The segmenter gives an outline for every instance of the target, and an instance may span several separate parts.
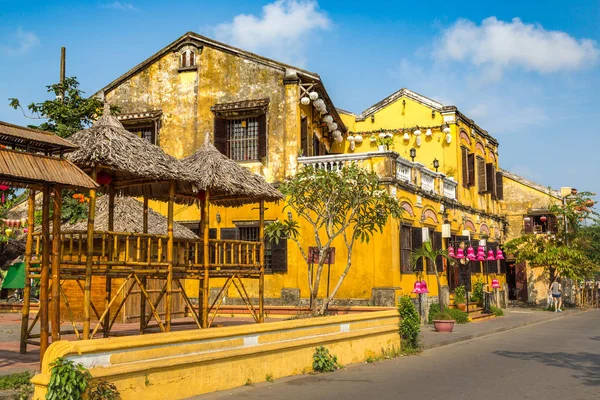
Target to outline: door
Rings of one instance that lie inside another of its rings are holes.
[[[526,267],[526,263],[519,263],[515,265],[515,272],[516,288],[517,300],[525,302],[529,301],[528,300],[527,280]]]

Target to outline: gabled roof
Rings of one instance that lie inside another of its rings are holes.
[[[516,174],[504,169],[499,169],[503,176],[520,183],[533,189],[539,191],[543,193],[551,196],[557,199],[563,199],[559,192],[548,187],[546,187]]]
[[[0,121],[0,144],[13,147],[18,147],[32,151],[42,152],[71,151],[77,149],[78,146],[52,133],[12,124],[6,122]]]

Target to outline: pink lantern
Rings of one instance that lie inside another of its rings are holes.
[[[2,191],[1,201],[3,204],[5,200],[4,193],[4,192],[10,189],[10,187],[6,185],[2,184],[0,184],[0,191]]]
[[[493,250],[489,250],[488,252],[487,261],[495,261],[494,253]]]
[[[425,280],[424,280],[422,281],[421,282],[421,293],[426,294],[424,293],[429,293],[427,286],[427,284]]]
[[[451,258],[456,258],[454,251],[454,249],[451,245],[448,249],[448,256]]]
[[[501,287],[498,280],[496,279],[492,279],[492,283],[491,287],[494,289],[499,288]]]
[[[460,259],[464,258],[464,251],[460,246],[457,251],[456,258]]]
[[[499,260],[504,260],[505,258],[501,249],[499,248],[498,247],[496,254],[496,259]]]
[[[485,254],[484,250],[482,246],[480,246],[478,247],[477,256],[477,261],[485,261]]]
[[[420,281],[416,281],[413,288],[412,293],[420,294],[423,293],[422,290],[421,286],[421,282]]]
[[[470,245],[467,251],[467,259],[471,261],[475,261],[476,259],[474,248],[471,246]]]
[[[23,233],[28,233],[28,228],[24,228],[23,231]]]

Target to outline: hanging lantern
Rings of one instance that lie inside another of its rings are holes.
[[[451,131],[448,125],[444,124],[443,126],[442,124],[442,132],[446,134],[452,133],[451,132]]]
[[[351,143],[350,141],[350,145],[349,147],[350,151],[354,151],[355,149],[355,143],[353,140]]]
[[[363,142],[363,138],[362,135],[355,135],[355,141],[358,145],[359,144]]]
[[[24,228],[23,231],[23,233],[28,233],[28,228]]]
[[[415,142],[416,146],[419,147],[420,147],[421,143],[421,137],[419,136],[417,136]]]
[[[408,132],[405,132],[403,136],[403,140],[405,141],[409,141],[410,139],[410,134],[409,136]]]
[[[355,142],[355,137],[351,135],[350,134],[347,138],[347,141],[353,143],[351,142]]]
[[[479,246],[477,254],[477,261],[485,261],[485,255],[484,248],[481,246]]]
[[[498,279],[492,279],[492,282],[491,287],[494,289],[500,288],[501,287],[499,283]]]
[[[475,261],[476,259],[474,248],[472,246],[469,246],[468,250],[467,248],[467,259],[470,261]]]
[[[336,137],[333,139],[339,144],[343,142],[343,138],[341,135]]]
[[[449,145],[450,144],[452,140],[452,136],[449,132],[446,136],[446,141]]]
[[[451,258],[456,258],[455,254],[454,249],[451,245],[448,249],[448,256]]]
[[[306,105],[310,104],[310,99],[307,97],[302,97],[300,101],[302,105]]]
[[[332,133],[332,135],[334,138],[341,137],[342,135],[340,131],[338,130],[334,130]]]
[[[313,102],[314,106],[318,109],[321,109],[326,107],[325,103],[322,99],[318,99]]]
[[[327,123],[328,124],[333,122],[333,117],[330,115],[325,115],[323,118],[323,122]]]
[[[8,227],[5,231],[5,235],[8,237],[10,237],[12,235],[13,231],[13,229],[9,228]]]
[[[412,293],[421,294],[422,292],[421,286],[421,282],[420,281],[416,281],[413,288]]]
[[[1,186],[0,184],[0,191],[2,191],[1,200],[2,203],[4,203],[5,199],[5,194],[4,192],[10,189],[10,187],[6,185],[2,184]]]
[[[457,251],[456,258],[459,259],[463,259],[464,257],[464,252],[463,248],[459,247]]]
[[[493,250],[490,249],[488,252],[487,261],[495,261],[494,253]]]
[[[99,171],[96,177],[96,179],[97,183],[103,186],[108,185],[113,181],[113,178],[108,172],[104,171]]]
[[[420,136],[421,134],[421,132],[419,128],[417,128],[414,132],[414,133],[416,136]]]
[[[499,248],[498,247],[496,254],[496,259],[499,260],[504,260],[505,258],[501,249]]]
[[[319,97],[318,93],[315,91],[313,91],[309,93],[309,96],[310,100],[314,101],[318,99]]]
[[[333,123],[328,124],[328,126],[330,129],[330,131],[333,131],[337,129],[338,128],[338,124],[335,122],[331,122]]]
[[[425,134],[428,138],[432,136],[432,132],[431,129],[427,129],[426,134]]]
[[[422,280],[421,283],[421,293],[425,294],[428,293],[429,293],[426,281],[424,280]]]
[[[541,222],[545,222],[547,221],[547,217],[545,216],[541,216],[540,219]]]

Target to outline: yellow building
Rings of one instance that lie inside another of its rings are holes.
[[[549,208],[553,205],[560,205],[563,201],[563,196],[570,194],[571,188],[564,188],[559,192],[543,186],[506,170],[500,170],[503,176],[505,200],[501,204],[502,212],[506,215],[508,224],[506,240],[511,240],[526,234],[534,233],[543,235],[556,233],[557,225],[556,217],[549,212]],[[544,273],[543,267],[532,267],[526,263],[517,263],[512,255],[507,255],[507,280],[509,300],[525,302],[535,304],[546,304],[550,282],[548,277]]]
[[[403,221],[389,220],[383,232],[368,243],[355,246],[352,267],[336,297],[336,304],[361,305],[393,305],[399,295],[411,292],[416,276],[408,264],[409,251],[429,236],[436,246],[445,247],[452,238],[442,238],[442,225],[447,221],[447,235],[487,240],[490,247],[502,242],[504,225],[498,201],[502,198],[502,175],[498,173],[498,142],[453,106],[446,106],[408,90],[402,89],[358,115],[335,109],[318,74],[261,57],[189,32],[103,88],[96,94],[121,109],[120,120],[127,129],[157,144],[177,159],[192,155],[208,133],[219,150],[276,185],[303,165],[313,164],[323,168],[337,168],[347,162],[355,161],[379,174],[382,184],[400,201],[406,212]],[[297,247],[291,242],[266,246],[266,304],[306,305],[308,295],[308,270]],[[256,239],[258,235],[258,211],[249,207],[230,209],[211,207],[211,236],[222,238]],[[472,279],[486,279],[500,271],[496,263],[481,274],[481,265],[473,263],[471,275],[466,267],[451,267],[449,273],[451,287]],[[336,282],[345,264],[345,246],[336,242],[336,262],[330,266],[331,281],[321,285],[321,297]],[[199,214],[197,206],[175,208],[175,219],[192,229],[197,229]],[[265,216],[267,222],[288,216],[283,204],[269,204]],[[431,295],[437,294],[433,266],[427,266],[419,278],[427,281]],[[309,225],[300,225],[304,248],[311,246],[314,235]],[[379,149],[376,142],[380,135],[390,134],[393,142],[388,149]],[[191,298],[198,295],[197,283],[190,283],[186,288]],[[232,290],[224,300],[228,304],[239,302]],[[155,203],[151,207],[166,214],[166,205]],[[446,267],[440,262],[437,267],[447,281]],[[256,296],[258,288],[250,285],[250,296]],[[216,279],[213,297],[222,285]],[[410,151],[413,147],[417,151],[412,161]]]

